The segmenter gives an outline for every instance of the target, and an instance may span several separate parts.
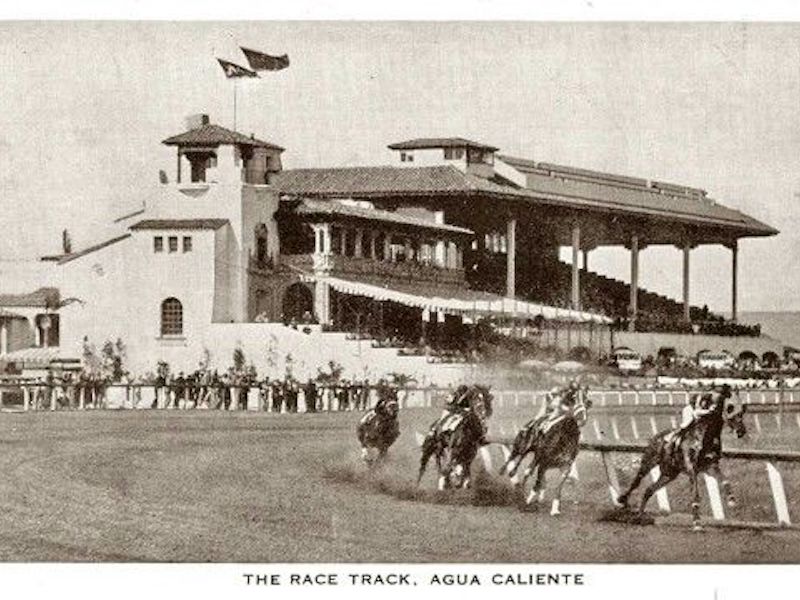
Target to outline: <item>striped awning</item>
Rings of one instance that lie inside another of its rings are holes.
[[[425,286],[405,284],[382,285],[333,277],[315,278],[315,280],[327,283],[334,289],[342,293],[367,297],[382,301],[390,301],[435,312],[464,316],[502,316],[521,319],[532,319],[540,316],[547,320],[586,323],[611,324],[611,319],[602,315],[586,312],[554,307],[526,301],[506,298],[495,294],[453,287]]]

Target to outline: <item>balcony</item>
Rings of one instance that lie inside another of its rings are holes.
[[[427,265],[415,262],[407,262],[395,263],[380,261],[368,258],[359,258],[336,255],[304,254],[302,255],[282,255],[279,260],[282,265],[291,266],[323,275],[329,275],[337,277],[376,278],[401,282],[420,282],[444,285],[456,285],[461,286],[465,284],[464,273],[462,269],[448,269],[432,265]]]

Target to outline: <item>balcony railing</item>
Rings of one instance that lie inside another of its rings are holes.
[[[281,255],[280,260],[281,264],[314,271],[315,273],[336,276],[362,276],[375,277],[398,281],[416,281],[421,282],[454,285],[463,285],[465,281],[463,269],[451,269],[409,261],[397,263],[387,262],[366,258],[359,258],[335,255],[305,254],[303,255]]]

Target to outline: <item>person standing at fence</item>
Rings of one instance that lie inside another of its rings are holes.
[[[336,388],[335,390],[338,406],[338,411],[345,411],[349,410],[349,389],[350,383],[346,380],[342,380]]]
[[[292,379],[287,379],[285,383],[285,396],[286,412],[297,413],[298,387]]]
[[[312,413],[316,412],[317,406],[317,388],[313,379],[309,378],[303,389],[305,403],[307,412]]]
[[[186,379],[183,371],[181,371],[173,382],[174,399],[172,405],[167,408],[181,408],[185,401]]]
[[[282,408],[283,400],[283,395],[282,382],[276,379],[272,381],[270,385],[271,389],[272,403],[272,412],[276,413],[280,413]]]

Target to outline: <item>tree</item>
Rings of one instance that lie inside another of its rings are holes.
[[[233,353],[233,368],[234,372],[240,374],[244,373],[246,366],[246,358],[243,350],[241,346],[237,346]]]
[[[119,337],[116,342],[106,341],[103,346],[101,351],[102,361],[102,372],[105,379],[114,382],[121,381],[126,373],[124,369],[124,364],[126,356],[126,349],[124,344]]]

